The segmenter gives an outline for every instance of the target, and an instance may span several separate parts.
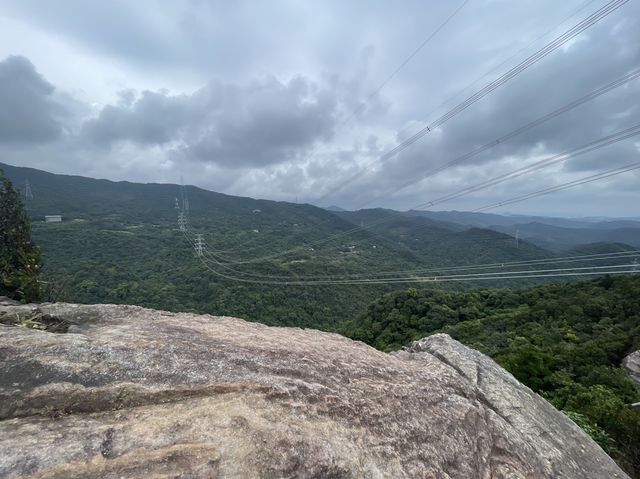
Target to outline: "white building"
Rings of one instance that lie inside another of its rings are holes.
[[[45,223],[57,223],[62,222],[62,216],[60,215],[46,215],[45,218]]]

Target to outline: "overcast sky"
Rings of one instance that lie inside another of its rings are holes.
[[[0,5],[0,161],[62,173],[131,181],[185,183],[235,195],[335,205],[350,208],[379,206],[406,209],[640,123],[640,80],[633,81],[442,173],[418,181],[425,172],[495,139],[640,67],[640,1],[632,0],[561,48],[386,162],[377,162],[380,156],[605,4],[605,0],[471,0],[381,89],[372,95],[463,1],[371,1],[185,1],[4,0]],[[472,209],[640,160],[640,135],[457,200],[438,205],[436,209]],[[638,170],[600,182],[493,210],[559,216],[640,216],[640,174]]]

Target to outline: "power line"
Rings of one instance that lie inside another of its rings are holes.
[[[637,269],[637,261],[632,264],[567,268],[537,270],[488,272],[482,273],[470,273],[444,276],[440,275],[425,277],[407,277],[362,279],[324,279],[312,281],[304,280],[297,276],[295,280],[281,281],[272,281],[275,276],[267,275],[259,280],[235,277],[218,271],[212,268],[205,262],[203,255],[199,254],[199,258],[204,266],[215,274],[227,279],[248,283],[292,285],[334,285],[367,284],[412,283],[437,282],[518,279],[550,277],[579,276],[634,273]],[[506,263],[499,263],[500,267],[518,265],[522,266],[553,262],[555,264],[562,262],[613,259],[624,259],[640,251],[629,251],[627,252],[588,255],[560,258],[553,258],[549,260],[535,260]],[[202,244],[202,236],[197,234],[195,243],[190,240],[187,231],[184,236],[197,248]],[[460,267],[456,269],[476,269],[482,265]],[[494,263],[493,265],[485,265],[484,268],[491,267],[495,268],[498,264]],[[216,261],[218,266],[225,266]],[[441,268],[439,272],[441,273],[445,270]],[[632,268],[625,270],[618,268]],[[448,270],[455,270],[455,267]]]
[[[380,164],[385,162],[410,146],[426,135],[486,96],[559,48],[599,21],[607,16],[630,0],[612,0],[567,31],[556,38],[539,50],[481,89],[399,144],[379,157],[375,163]],[[316,203],[320,202],[340,190],[371,169],[371,164],[333,188],[316,200]]]
[[[640,168],[640,162],[636,162],[630,164],[576,180],[559,185],[547,188],[513,198],[488,205],[472,210],[472,212],[477,212],[484,211],[498,207],[511,204],[532,198],[564,190],[603,179],[618,175],[627,172],[635,170]]]
[[[384,88],[409,62],[435,37],[464,7],[468,4],[470,0],[465,0],[430,34],[383,82],[366,97],[364,102],[352,112],[353,113],[340,124],[342,126],[350,121],[362,111],[368,102]]]
[[[580,155],[585,154],[640,134],[640,124],[638,124],[599,139],[536,162],[532,164],[498,176],[475,185],[461,189],[456,192],[416,205],[413,209],[429,207],[468,195],[486,188],[532,172],[555,163],[561,162]],[[234,262],[238,264],[246,264],[259,262],[278,257],[310,247],[330,242],[349,235],[387,222],[390,218],[383,218],[364,227],[358,226],[341,233],[337,233],[326,238],[310,242],[304,246],[300,246],[247,260]]]
[[[581,22],[572,29],[562,35],[532,56],[529,59],[522,62],[497,80],[491,83],[480,92],[465,101],[476,101],[482,97],[479,95],[485,95],[502,84],[499,81],[505,82],[532,64],[527,62],[536,62],[558,47],[562,44],[581,32],[628,1],[628,0],[611,1],[602,8]],[[268,255],[264,257],[248,261],[246,262],[253,262],[271,257],[281,256],[277,254],[275,255]],[[437,121],[445,121],[452,116],[446,114]],[[462,111],[466,106],[461,110],[459,105],[448,113],[455,111]],[[351,233],[345,232],[339,234],[333,237],[341,236]],[[354,231],[360,229],[355,227]],[[318,241],[311,244],[318,244]],[[290,250],[282,254],[292,251]]]
[[[515,53],[507,58],[478,77],[472,82],[468,84],[453,95],[444,100],[436,107],[428,112],[425,117],[429,117],[441,108],[450,103],[454,100],[459,97],[465,92],[496,71],[511,60],[516,57],[543,38],[545,37],[582,11],[594,2],[596,0],[587,0],[579,7],[552,27],[535,38]],[[412,128],[407,127],[400,131],[396,136],[400,136]]]
[[[496,231],[483,230],[477,233],[469,233],[468,230],[460,231],[448,231],[441,228],[437,233],[456,235],[460,235],[464,237],[457,237],[455,242],[460,243],[472,242],[477,243],[481,240],[500,241],[511,241],[512,237],[502,232]],[[385,221],[396,220],[400,222],[407,221],[412,228],[411,232],[421,229],[434,226],[432,222],[424,223],[414,222],[416,218],[408,217],[399,217],[391,218]],[[214,248],[211,248],[217,259],[228,264],[242,264],[246,261],[224,255],[225,251]],[[386,243],[396,243],[393,239],[377,238],[383,242],[375,246],[382,248],[387,248]],[[429,243],[433,241],[440,241],[439,237],[421,239],[425,243]],[[397,238],[397,242],[409,242],[411,241],[407,238],[401,236]],[[364,230],[366,229],[364,223],[357,228]],[[377,239],[371,236],[370,240],[374,241]],[[364,240],[357,240],[353,243],[357,243]],[[309,245],[307,249],[313,249]]]
[[[636,68],[623,76],[561,107],[538,118],[486,144],[430,170],[422,175],[407,182],[392,191],[385,193],[384,197],[395,193],[409,186],[443,171],[453,166],[457,165],[521,134],[550,120],[598,97],[630,82],[640,77],[640,68]],[[375,198],[362,205],[370,204]]]
[[[474,274],[439,276],[400,278],[370,279],[348,280],[325,280],[309,281],[299,280],[277,281],[261,279],[251,279],[235,277],[218,271],[212,268],[200,258],[203,266],[218,276],[227,279],[245,283],[280,285],[296,285],[307,286],[316,285],[320,286],[337,285],[387,284],[396,283],[418,283],[464,281],[478,281],[550,277],[577,276],[635,273],[634,264],[628,264],[611,266],[580,268],[564,268],[528,271],[511,271],[498,274]],[[632,268],[624,270],[615,268]]]
[[[418,178],[414,179],[395,190],[386,194],[392,194],[414,183],[436,174],[452,166],[457,165],[491,148],[544,123],[585,103],[628,83],[636,79],[640,76],[640,68],[636,68],[625,75],[607,84],[600,87],[577,99],[522,126],[488,143],[465,154],[451,160],[442,165],[435,168]],[[251,248],[244,248],[244,252],[253,249],[263,249],[266,244],[263,243],[258,246]],[[361,226],[352,229],[353,232],[366,229]],[[419,208],[425,206],[424,202],[412,208]],[[217,251],[220,253],[228,252],[233,250]],[[396,218],[389,218],[390,222]],[[339,232],[337,236],[343,236]],[[241,246],[239,246],[233,249],[237,249]]]
[[[396,274],[401,273],[405,274],[414,273],[441,273],[447,271],[455,271],[494,268],[503,268],[506,266],[528,266],[553,262],[554,264],[563,262],[588,261],[612,259],[622,259],[626,257],[637,255],[638,251],[627,251],[623,252],[598,254],[592,255],[571,256],[562,258],[540,259],[511,262],[493,263],[482,265],[476,265],[452,267],[443,267],[428,269],[391,271],[383,272],[373,272],[365,275],[377,277],[389,274]],[[229,267],[221,262],[212,254],[212,263],[230,272],[246,276],[271,280],[276,279],[290,278],[292,276],[284,276],[268,275],[242,272]],[[343,279],[347,277],[362,276],[366,274],[341,274],[333,275],[296,277],[297,280],[315,280],[319,279],[326,280],[335,280],[337,277]],[[187,235],[188,241],[193,242]]]
[[[546,122],[566,112],[598,97],[635,79],[640,75],[640,68],[637,68],[629,73],[581,97],[514,130],[484,145],[456,158],[449,161],[444,164],[433,169],[421,176],[413,179],[392,191],[385,193],[385,196],[395,193],[410,185],[423,180],[428,177],[432,176],[448,168],[461,163],[514,137]],[[252,241],[250,240],[229,250],[217,252],[223,253],[232,251]],[[265,248],[264,243],[251,249]],[[360,206],[362,207],[374,200],[370,201]]]
[[[448,233],[453,235],[457,234],[464,235],[464,237],[455,239],[459,243],[473,242],[479,245],[484,239],[488,242],[505,241],[511,241],[512,237],[502,232],[485,230],[477,234],[470,233],[463,231],[458,232],[452,231]],[[247,260],[240,260],[222,255],[216,250],[211,254],[215,256],[217,261],[223,262],[226,264],[252,264],[260,261],[266,258],[264,256]],[[377,245],[381,248],[388,248],[386,243],[393,244],[397,243],[392,239],[370,237],[371,241],[382,241]],[[413,231],[427,227],[433,227],[433,224],[417,224],[413,225]],[[298,251],[304,249],[307,251],[311,250],[315,252],[315,248],[309,245],[305,247],[296,247],[290,251]],[[438,241],[438,238],[424,239],[425,244],[433,241]],[[409,242],[411,241],[400,237],[397,242]],[[363,230],[368,229],[370,225],[366,226],[359,226],[358,228]],[[267,255],[273,258],[282,255]],[[356,243],[364,240],[355,240]],[[401,221],[404,218],[396,218]]]
[[[538,161],[526,166],[501,175],[469,187],[464,188],[455,192],[421,204],[417,208],[434,206],[441,203],[452,200],[503,182],[535,171],[547,166],[561,162],[599,149],[640,134],[640,123],[629,128],[614,133],[580,146]]]
[[[428,113],[426,115],[427,118],[444,106],[460,96],[466,91],[493,73],[511,60],[519,55],[533,45],[579,13],[593,3],[596,0],[586,0],[581,6],[576,9],[569,15],[565,17],[559,22],[534,39],[518,51],[490,69],[453,95],[449,97]]]
[[[516,262],[510,262],[494,263],[486,265],[477,265],[431,268],[431,269],[385,271],[381,272],[359,273],[326,274],[321,276],[302,276],[296,275],[296,279],[314,280],[321,279],[351,278],[366,277],[379,279],[384,276],[401,274],[414,276],[415,274],[436,273],[440,273],[448,271],[466,271],[482,269],[502,269],[506,266],[533,266],[546,263],[586,262],[616,259],[623,259],[627,257],[632,257],[637,255],[638,251],[627,251],[625,252],[596,255],[592,257],[586,256],[569,257],[570,259],[553,258],[532,260]],[[232,273],[254,278],[271,279],[286,279],[291,278],[291,275],[284,276],[280,275],[250,273],[236,270],[220,262],[214,256],[207,260],[203,260]]]
[[[463,0],[461,4],[449,15],[399,64],[385,80],[372,90],[358,106],[343,120],[337,125],[335,133],[354,119],[364,110],[367,105],[386,85],[390,83],[395,76],[442,30],[450,23],[453,19],[471,0]],[[313,155],[318,148],[316,145],[307,156]],[[297,204],[297,196],[296,201]]]
[[[345,280],[343,275],[340,280],[325,278],[315,281],[307,281],[308,278],[296,276],[295,280],[283,281],[272,281],[280,277],[272,275],[250,275],[254,276],[262,276],[259,280],[234,277],[213,269],[200,257],[201,262],[210,270],[216,274],[225,278],[245,282],[266,284],[357,284],[403,282],[415,282],[443,280],[488,279],[484,277],[493,273],[482,273],[447,276],[441,276],[425,278],[415,277],[388,278],[382,279],[378,278],[370,279]],[[513,265],[531,265],[543,263],[555,263],[590,260],[621,259],[636,255],[639,251],[628,251],[626,252],[590,255],[561,258],[553,258],[549,260],[538,260],[504,263],[496,263],[484,267],[490,266],[494,268],[498,266],[503,267]],[[493,272],[494,279],[499,279],[500,275],[514,274],[529,275],[533,273],[539,273],[560,270],[538,270],[534,271]],[[564,268],[561,270],[579,271],[597,269],[625,267],[629,265],[609,265],[611,266],[572,268]],[[464,269],[468,270],[483,267],[481,265],[463,267],[443,268],[431,271],[441,272],[447,270]],[[218,262],[214,262],[219,266],[231,271],[236,272]],[[184,236],[191,242],[189,236]]]
[[[639,71],[633,71],[625,76],[592,92],[587,95],[516,130],[462,157],[457,158],[451,161],[450,165],[458,163],[512,137],[538,125],[548,120],[582,104],[623,84],[637,77]],[[558,48],[564,42],[576,35],[616,9],[629,0],[620,0],[616,2],[610,2],[599,10],[581,22],[530,57],[519,64],[521,66],[525,65],[529,61],[537,55],[539,56],[551,48]],[[354,228],[346,232],[330,236],[326,241],[330,241],[334,237],[338,238],[360,230],[362,228]],[[315,244],[325,243],[325,239],[318,242],[314,242],[299,248],[305,248]],[[438,170],[427,174],[433,174],[444,169],[440,166]],[[501,78],[509,74],[507,71]],[[510,72],[519,67],[515,66]],[[416,207],[421,207],[425,204],[421,204]],[[248,262],[255,262],[255,260],[251,260]],[[259,248],[265,247],[262,244]]]

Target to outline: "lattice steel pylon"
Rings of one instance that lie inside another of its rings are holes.
[[[178,224],[179,230],[183,232],[186,231],[186,217],[184,212],[180,211],[178,214]]]
[[[25,184],[25,199],[28,200],[32,200],[33,198],[33,196],[30,183],[28,179],[26,179]]]
[[[195,241],[194,248],[198,257],[202,257],[204,252],[205,247],[205,243],[202,234],[196,234],[195,237]]]

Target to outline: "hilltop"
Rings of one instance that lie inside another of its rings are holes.
[[[27,324],[56,324],[55,332],[0,324],[0,343],[6,353],[0,361],[4,373],[0,379],[0,475],[7,478],[34,477],[54,479],[141,477],[359,477],[542,478],[627,477],[593,440],[570,420],[487,357],[441,334],[421,340],[392,356],[337,335],[293,328],[273,328],[232,318],[170,313],[128,306],[55,304],[23,305],[1,301],[0,318]]]

